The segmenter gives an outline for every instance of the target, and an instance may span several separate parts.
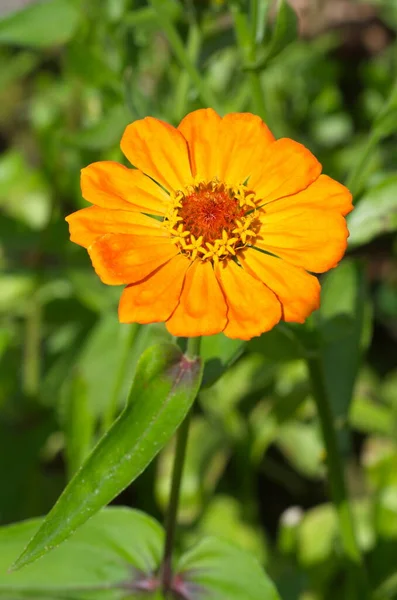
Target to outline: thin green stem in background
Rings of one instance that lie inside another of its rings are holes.
[[[191,410],[181,425],[177,433],[177,437],[172,476],[170,499],[166,518],[165,529],[166,534],[164,548],[163,558],[160,571],[161,584],[163,592],[166,597],[171,588],[173,575],[172,566],[172,561],[178,510],[183,470],[185,460],[188,438],[191,415]],[[200,353],[201,337],[194,337],[187,340],[186,358],[190,360],[196,360]]]
[[[173,573],[172,568],[172,560],[178,509],[183,469],[185,459],[190,421],[190,413],[189,413],[178,430],[172,476],[171,491],[165,526],[166,534],[163,558],[160,575],[161,579],[162,589],[165,596],[171,589]]]
[[[242,9],[240,3],[231,3],[231,11],[233,18],[237,41],[244,63],[251,65],[255,63],[257,51],[256,42],[257,19],[259,14],[258,5],[258,0],[251,1],[251,26],[245,13]],[[259,72],[254,71],[249,71],[247,74],[251,89],[253,104],[253,109],[256,114],[266,121],[267,113],[261,81]]]
[[[159,18],[159,22],[168,39],[171,47],[175,55],[181,64],[186,70],[197,89],[203,103],[207,106],[219,111],[217,100],[194,63],[190,58],[186,50],[179,34],[167,11],[164,10],[163,0],[150,0],[151,4],[156,11]]]
[[[23,390],[27,397],[34,397],[38,394],[40,387],[41,342],[41,309],[40,300],[33,294],[26,316],[24,353],[23,370]]]
[[[357,540],[353,518],[345,483],[342,460],[338,448],[334,419],[328,397],[321,362],[317,359],[310,359],[308,363],[313,393],[316,404],[326,450],[328,473],[332,498],[338,517],[340,533],[344,554],[348,564],[348,578],[349,600],[365,600],[368,591],[366,574]]]

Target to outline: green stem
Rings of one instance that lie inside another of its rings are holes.
[[[343,549],[348,565],[348,575],[349,599],[364,600],[367,596],[367,580],[362,561],[361,553],[357,541],[353,517],[350,506],[345,482],[341,457],[338,448],[334,419],[328,397],[322,366],[319,359],[309,359],[308,364],[314,397],[322,430],[327,456],[328,475],[330,484],[332,499],[337,512]]]
[[[150,0],[151,4],[157,13],[162,30],[166,33],[168,40],[175,55],[181,64],[186,70],[196,87],[203,102],[208,106],[217,109],[217,100],[210,89],[205,82],[195,64],[191,60],[186,50],[179,34],[167,11],[164,8],[164,4],[163,0]]]
[[[190,421],[190,412],[181,425],[177,433],[177,438],[172,477],[171,491],[168,509],[165,526],[166,533],[163,558],[160,574],[162,588],[165,598],[171,590],[173,575],[172,564],[172,560],[178,509],[183,469],[185,459]]]
[[[40,388],[40,372],[41,352],[40,348],[41,340],[41,309],[40,300],[34,295],[31,300],[29,308],[26,317],[25,341],[23,371],[23,385],[24,393],[29,397],[36,397]]]
[[[163,558],[160,570],[160,577],[162,590],[165,598],[172,588],[173,571],[172,568],[172,560],[178,509],[183,470],[185,460],[191,416],[191,410],[181,425],[177,433],[177,437],[173,468],[170,497],[166,519],[165,528],[166,535],[165,540]],[[187,359],[192,360],[197,359],[200,353],[201,337],[193,337],[187,339],[187,346],[185,355]]]
[[[251,65],[255,63],[257,49],[255,36],[252,29],[257,27],[256,21],[258,13],[256,2],[252,3],[256,5],[252,11],[253,21],[250,28],[246,14],[241,9],[240,3],[231,3],[231,11],[234,21],[234,25],[236,33],[237,41],[244,62]],[[248,71],[248,78],[251,88],[254,112],[264,120],[266,120],[267,113],[261,81],[259,73],[255,71]]]
[[[201,337],[191,337],[186,340],[188,341],[187,342],[186,355],[188,359],[193,360],[197,358],[200,355]]]

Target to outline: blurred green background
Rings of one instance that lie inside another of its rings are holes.
[[[248,65],[245,48],[237,43],[234,26],[238,12],[248,10],[248,1],[162,0],[162,16],[146,0],[53,0],[19,7],[0,1],[0,267],[0,523],[6,524],[46,513],[96,440],[107,429],[124,402],[141,350],[168,335],[162,326],[119,325],[116,308],[121,289],[100,284],[83,249],[69,242],[65,215],[86,205],[79,191],[79,169],[96,160],[124,160],[118,144],[126,124],[149,114],[175,124],[188,112],[206,104],[189,75],[165,24],[170,24],[190,64],[196,66],[222,113],[254,110],[249,79],[253,68],[260,76],[268,125],[277,137],[289,136],[307,145],[322,162],[325,173],[352,187],[357,207],[348,220],[351,233],[348,255],[341,265],[324,278],[322,309],[304,326],[281,326],[246,345],[217,336],[204,342],[207,388],[201,393],[194,418],[182,495],[183,546],[205,532],[220,535],[253,552],[269,570],[284,600],[319,600],[332,598],[341,576],[341,548],[325,476],[325,453],[309,383],[306,358],[318,353],[324,361],[353,508],[372,587],[384,598],[397,598],[397,43],[397,1],[356,2],[348,0],[290,0],[298,14],[300,36],[295,39],[291,14],[285,30],[267,1],[260,3],[257,63]],[[161,520],[167,499],[172,452],[172,444],[116,502],[143,509]],[[271,59],[266,52],[275,38],[278,44]],[[234,367],[222,375],[226,362]]]

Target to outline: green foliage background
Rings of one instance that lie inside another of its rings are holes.
[[[246,345],[217,336],[204,341],[205,381],[194,415],[182,491],[180,548],[186,548],[204,534],[215,534],[248,550],[265,565],[284,600],[323,600],[334,597],[335,587],[343,580],[340,542],[335,512],[329,502],[323,442],[308,377],[307,360],[317,355],[323,362],[360,543],[375,599],[397,598],[397,63],[397,4],[392,0],[377,0],[377,25],[387,33],[383,47],[373,52],[365,44],[365,24],[325,31],[309,40],[294,39],[293,22],[272,24],[261,12],[256,36],[259,41],[255,60],[234,31],[235,16],[248,10],[248,2],[165,1],[148,3],[143,0],[54,0],[33,5],[0,20],[0,237],[0,521],[2,525],[45,514],[102,433],[107,430],[125,402],[139,356],[146,347],[169,338],[163,326],[121,326],[117,321],[118,288],[103,286],[93,272],[85,251],[69,242],[64,216],[85,205],[79,190],[79,169],[96,160],[124,160],[118,145],[126,124],[149,114],[175,124],[188,112],[207,104],[208,90],[220,112],[254,110],[249,74],[259,73],[268,125],[277,137],[289,136],[307,145],[324,165],[324,172],[352,187],[357,207],[349,217],[350,245],[346,259],[324,279],[322,308],[303,326],[281,326]],[[141,509],[162,520],[167,501],[173,446],[171,442],[143,475],[117,499],[117,503]],[[5,568],[16,558],[5,537],[0,539],[0,565]],[[198,86],[185,64],[186,60],[202,75]],[[182,43],[183,59],[166,24]],[[0,587],[0,598],[10,599],[11,592]]]

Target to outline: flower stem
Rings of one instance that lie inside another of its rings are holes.
[[[164,4],[163,0],[150,0],[151,4],[156,11],[163,31],[165,32],[171,47],[176,57],[182,66],[186,71],[195,85],[202,101],[209,107],[217,108],[218,103],[210,88],[208,87],[201,74],[194,63],[190,58],[189,54],[186,50],[179,34],[167,11],[164,8]]]
[[[193,360],[197,358],[200,355],[201,337],[192,337],[187,339],[186,355],[188,359]]]
[[[367,579],[363,564],[362,559],[355,532],[355,528],[344,477],[342,462],[338,447],[334,419],[328,397],[321,362],[317,359],[309,359],[308,364],[314,397],[322,430],[327,456],[328,475],[330,484],[332,499],[336,509],[338,518],[342,545],[348,568],[348,579],[349,599],[364,600],[367,596],[368,591],[367,584]]]
[[[165,526],[166,533],[163,558],[160,575],[162,588],[165,597],[171,589],[173,573],[172,570],[172,559],[179,501],[181,483],[187,445],[190,420],[190,412],[188,414],[178,430],[176,444],[171,487],[171,492]]]
[[[160,570],[160,577],[162,590],[165,597],[171,591],[173,574],[172,567],[172,560],[178,509],[183,470],[185,460],[191,416],[190,410],[179,428],[177,435],[172,477],[170,497],[166,519],[165,528],[166,533],[165,540],[163,558]],[[201,341],[201,337],[191,337],[187,341],[186,357],[190,360],[196,359],[199,355]]]

